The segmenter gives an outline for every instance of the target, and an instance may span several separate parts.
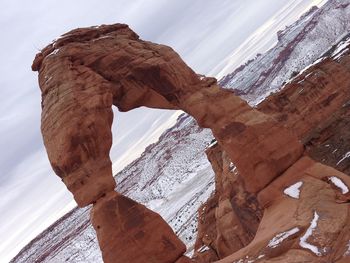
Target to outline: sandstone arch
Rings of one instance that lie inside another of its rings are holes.
[[[199,78],[181,59],[171,48],[142,40],[126,25],[117,24],[113,25],[78,29],[69,32],[42,50],[35,58],[32,69],[39,72],[39,82],[42,93],[42,132],[49,159],[56,174],[61,177],[80,207],[93,204],[92,221],[97,233],[105,262],[141,262],[146,255],[152,262],[174,262],[180,259],[185,250],[184,245],[177,238],[170,228],[160,217],[143,206],[114,192],[115,184],[112,174],[109,152],[112,143],[111,128],[113,117],[111,108],[113,104],[123,111],[127,111],[140,106],[169,109],[181,109],[193,116],[202,127],[211,128],[219,143],[235,163],[241,175],[246,189],[253,194],[258,192],[299,159],[303,152],[303,147],[292,133],[280,125],[272,118],[252,108],[245,102],[230,92],[219,87],[213,78]],[[130,244],[139,248],[136,254]]]

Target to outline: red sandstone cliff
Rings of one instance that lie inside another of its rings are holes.
[[[248,196],[241,184],[237,171],[228,157],[217,143],[206,151],[216,174],[216,192],[199,211],[199,232],[196,245],[196,257],[201,262],[211,262],[236,252],[221,262],[270,262],[267,258],[273,258],[277,262],[298,262],[304,260],[308,262],[347,262],[349,234],[349,188],[350,178],[333,169],[317,164],[306,157],[300,161],[283,176],[273,182],[256,196]],[[316,160],[348,173],[350,168],[349,162],[343,163],[348,156],[350,137],[349,131],[350,73],[350,41],[347,37],[327,53],[323,59],[297,76],[279,92],[269,97],[257,107],[261,111],[274,116],[281,123],[293,129],[305,146],[308,154]],[[288,196],[288,188],[292,183],[293,173],[298,173],[294,186],[297,196]],[[285,231],[276,232],[277,224],[281,224]],[[313,244],[305,245],[305,237],[313,240]],[[285,216],[293,210],[298,211],[296,216]],[[311,225],[307,228],[308,221],[302,218],[307,215]],[[297,202],[289,202],[291,198],[301,200]],[[262,208],[266,208],[262,219]],[[338,149],[342,153],[346,154],[337,154]],[[316,232],[312,236],[310,231]],[[265,230],[262,225],[267,225]]]

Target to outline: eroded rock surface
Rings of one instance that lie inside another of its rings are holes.
[[[350,75],[349,37],[345,37],[339,44],[335,46],[317,63],[297,76],[279,92],[269,97],[257,107],[261,111],[274,117],[281,123],[293,129],[305,146],[308,154],[318,161],[334,167],[326,166],[304,157],[294,164],[290,169],[259,192],[256,197],[260,206],[264,209],[264,215],[249,244],[242,249],[231,246],[231,256],[225,258],[220,256],[219,249],[215,244],[215,238],[223,228],[217,227],[223,222],[216,212],[221,205],[219,201],[227,196],[227,191],[222,190],[221,182],[216,179],[216,192],[199,212],[199,234],[197,239],[195,256],[201,262],[208,262],[219,259],[225,262],[348,262],[350,254],[349,249],[349,177],[335,169],[348,173],[350,169],[347,152],[349,151]],[[231,165],[231,173],[222,173],[232,164],[218,144],[213,144],[207,151],[217,178],[223,177],[226,182],[234,179],[238,171]],[[231,210],[241,202],[234,200],[226,211]],[[243,240],[247,233],[235,231]],[[235,187],[229,187],[232,196],[236,195]],[[209,245],[206,251],[199,249],[205,244]],[[224,227],[227,234],[231,232],[230,227]],[[255,220],[247,220],[253,224]],[[248,208],[248,204],[243,205]]]
[[[198,262],[211,262],[223,258],[244,247],[252,241],[258,228],[262,215],[263,211],[258,202],[256,195],[246,191],[243,182],[239,173],[227,155],[218,144],[214,142],[212,146],[207,149],[206,153],[215,173],[215,190],[214,194],[199,210],[199,215],[198,232],[195,252],[194,257]]]
[[[336,177],[346,185],[350,185],[350,178],[344,174],[334,169],[311,160],[306,157],[301,159],[281,176],[259,193],[258,197],[261,205],[265,208],[263,217],[255,237],[250,244],[232,255],[219,261],[220,263],[233,262],[246,262],[259,259],[259,262],[335,262],[346,256],[347,248],[346,244],[350,237],[349,204],[345,202],[349,199],[349,195],[343,195],[340,189],[335,188],[329,178]]]
[[[126,197],[115,192],[110,192],[104,197],[99,199],[91,211],[91,218],[92,224],[96,230],[97,235],[104,259],[107,262],[172,262],[181,257],[186,250],[185,246],[174,234],[170,227],[159,215],[136,202]]]
[[[249,191],[256,192],[290,166],[302,154],[302,147],[291,133],[271,118],[253,109],[244,101],[218,86],[215,79],[209,78],[200,79],[181,59],[171,48],[140,40],[137,35],[125,25],[117,24],[95,28],[76,29],[66,34],[38,54],[33,64],[33,69],[39,71],[39,81],[42,92],[42,131],[49,158],[55,171],[62,178],[80,206],[84,206],[97,200],[104,192],[108,192],[113,187],[110,181],[110,162],[108,154],[111,144],[111,134],[110,129],[112,118],[111,107],[113,103],[121,112],[142,106],[171,109],[181,109],[193,116],[201,126],[211,128],[218,139],[245,177],[246,185]],[[241,152],[247,153],[253,148],[260,149],[248,155]],[[103,174],[100,168],[107,169]],[[264,156],[270,156],[268,161]]]
[[[105,262],[146,262],[179,262],[189,261],[183,254],[186,248],[162,218],[140,204],[114,192],[115,185],[112,175],[109,154],[111,143],[112,104],[122,111],[126,111],[142,106],[170,109],[181,109],[193,116],[201,126],[210,128],[225,153],[207,153],[213,165],[222,159],[230,160],[230,164],[221,170],[218,164],[216,169],[223,174],[217,176],[216,185],[221,194],[216,197],[215,218],[216,226],[212,236],[201,235],[204,245],[200,249],[206,251],[212,245],[214,253],[198,260],[213,260],[224,258],[222,262],[232,262],[243,255],[248,259],[250,254],[257,259],[262,259],[262,254],[258,255],[275,232],[280,230],[286,231],[286,223],[291,224],[303,203],[309,209],[312,205],[305,199],[301,198],[291,203],[288,197],[281,196],[280,187],[302,179],[305,186],[310,185],[312,194],[325,187],[322,195],[313,202],[320,214],[305,212],[293,229],[293,233],[304,233],[312,215],[319,220],[322,214],[332,213],[336,211],[324,206],[327,200],[331,202],[348,200],[342,196],[334,195],[327,180],[334,174],[348,184],[343,174],[326,166],[321,166],[307,157],[300,159],[303,153],[303,146],[292,132],[274,118],[253,108],[229,91],[220,88],[213,78],[201,78],[191,70],[171,48],[142,40],[126,25],[112,25],[72,30],[38,53],[33,64],[33,70],[39,71],[39,82],[42,93],[42,130],[44,141],[52,167],[73,194],[80,207],[93,203],[92,220]],[[346,226],[346,215],[343,221],[339,220],[332,230],[320,229],[322,238],[319,244],[325,249],[330,247],[329,257],[340,257],[340,251],[334,252],[335,244],[324,241],[323,236],[334,235],[333,242],[339,235],[339,229]],[[305,253],[296,245],[291,245],[281,252],[286,262],[292,262],[287,257],[295,250],[300,250],[298,257],[303,258]],[[296,209],[290,209],[287,214],[280,215],[279,209],[293,203]],[[276,228],[267,228],[272,220],[281,220]],[[338,211],[343,215],[349,207],[345,203]],[[263,260],[278,256],[266,252]],[[277,194],[264,198],[265,191]],[[233,171],[231,161],[235,164],[237,171]],[[265,209],[263,219],[261,209]],[[305,162],[309,165],[298,165]]]

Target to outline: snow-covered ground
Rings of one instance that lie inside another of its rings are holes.
[[[197,210],[200,205],[206,201],[214,189],[214,174],[208,161],[204,151],[213,138],[210,130],[199,128],[193,118],[184,113],[179,118],[177,124],[162,135],[158,143],[149,146],[141,157],[126,167],[123,171],[116,175],[117,185],[117,190],[156,211],[171,225],[174,230],[186,244],[190,250],[196,238],[197,216]]]
[[[246,63],[245,66],[221,79],[221,83],[227,88],[234,89],[246,99],[255,105],[271,93],[276,91],[283,86],[284,82],[295,75],[303,69],[314,62],[335,43],[341,40],[344,36],[350,32],[350,0],[330,0],[321,8],[315,8],[303,16],[293,24],[278,33],[278,43],[267,52]],[[344,49],[347,43],[343,43],[335,52],[334,56],[340,56]]]

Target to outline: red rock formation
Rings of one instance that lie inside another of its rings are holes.
[[[304,159],[299,160],[303,152],[303,147],[297,137],[271,117],[253,108],[229,91],[220,88],[212,78],[199,78],[171,48],[142,40],[125,25],[116,25],[77,29],[69,32],[45,48],[36,56],[32,68],[39,72],[39,82],[42,93],[42,132],[49,159],[54,170],[73,194],[79,206],[93,205],[91,216],[105,262],[149,262],[185,262],[190,260],[182,256],[186,248],[161,217],[139,204],[114,192],[115,184],[112,175],[109,153],[111,142],[112,105],[116,105],[120,111],[126,111],[142,106],[171,109],[182,109],[194,117],[202,127],[211,128],[220,145],[235,164],[239,173],[230,179],[227,169],[222,171],[223,176],[217,176],[217,186],[223,195],[218,197],[218,206],[215,210],[216,228],[215,239],[208,241],[208,245],[214,246],[217,258],[228,256],[223,262],[231,261],[243,253],[256,253],[276,231],[285,229],[290,216],[297,216],[299,204],[310,206],[306,199],[292,202],[286,197],[282,201],[279,190],[269,200],[263,193],[272,185],[280,181],[271,191],[285,186],[302,175],[306,185],[310,185],[311,192],[316,193],[322,186],[326,189],[314,203],[321,202],[317,208],[321,212],[330,213],[334,210],[323,206],[332,191],[323,180],[330,176],[328,168],[309,161],[307,166],[299,168]],[[312,214],[305,211],[305,216],[296,222],[301,234]],[[295,209],[281,216],[278,209],[268,213],[275,206],[282,210],[285,204],[294,204]],[[343,224],[339,221],[333,230],[323,229],[322,235],[333,234],[335,238]],[[261,210],[256,200],[256,192],[266,212],[257,231]],[[282,221],[274,228],[263,230],[271,218]],[[334,248],[333,244],[322,241],[321,245]],[[343,178],[342,174],[332,170],[332,174]],[[228,255],[245,246],[239,253]],[[248,245],[256,232],[254,240]],[[214,156],[210,161],[215,162]]]
[[[111,141],[110,127],[112,119],[111,105],[116,105],[120,111],[127,111],[140,106],[173,109],[182,109],[194,117],[202,127],[210,127],[240,171],[246,175],[244,179],[249,191],[256,192],[261,189],[298,159],[302,152],[302,147],[289,131],[280,127],[273,119],[252,109],[248,104],[228,91],[220,88],[214,79],[208,78],[200,79],[181,59],[173,50],[168,47],[140,40],[137,35],[125,25],[116,25],[74,30],[64,35],[54,43],[45,48],[37,55],[32,68],[39,71],[39,82],[42,92],[43,104],[42,131],[49,158],[55,171],[62,178],[80,206],[84,206],[97,200],[102,194],[111,190],[109,152]],[[247,153],[253,148],[260,149],[248,155],[241,154],[238,148]],[[99,172],[102,168],[107,170],[103,173]],[[62,130],[62,126],[70,130]],[[62,156],[62,152],[70,153]],[[268,161],[265,156],[271,157]]]
[[[345,162],[338,163],[341,158],[349,151],[350,131],[350,59],[349,52],[339,60],[335,60],[330,57],[325,58],[323,61],[310,68],[296,78],[289,84],[284,87],[282,91],[269,97],[257,107],[259,110],[276,118],[279,122],[292,128],[306,147],[307,152],[313,159],[333,167],[350,175],[350,167],[349,162]]]
[[[199,262],[211,262],[223,258],[244,247],[252,241],[258,228],[262,215],[262,210],[259,205],[255,194],[248,193],[245,188],[242,180],[236,168],[227,155],[217,143],[206,150],[208,158],[212,165],[215,175],[215,193],[199,210],[199,219],[197,241],[195,247],[196,248],[194,258]],[[200,249],[204,246],[206,249]]]
[[[173,262],[181,257],[186,250],[185,246],[174,234],[172,230],[160,216],[134,201],[115,192],[110,192],[104,197],[99,199],[91,211],[91,220],[93,225],[96,230],[104,261],[107,262]]]
[[[250,239],[254,241],[243,250],[237,251],[241,248],[231,247],[231,254],[235,255],[227,258],[221,262],[240,262],[257,261],[260,255],[260,262],[270,262],[269,258],[273,258],[273,262],[337,262],[348,262],[350,253],[346,251],[349,240],[349,205],[345,203],[349,198],[349,193],[343,194],[341,190],[335,186],[329,178],[335,176],[339,178],[349,186],[349,178],[331,168],[318,164],[307,158],[300,160],[288,171],[259,192],[259,204],[265,208],[264,217],[259,227],[259,231]],[[350,138],[349,130],[350,98],[350,56],[345,54],[340,60],[335,60],[330,57],[310,68],[296,78],[279,92],[268,98],[258,106],[259,110],[274,117],[281,123],[294,129],[301,141],[305,144],[308,154],[318,161],[332,166],[343,171],[349,171],[349,162],[339,162],[348,151]],[[204,252],[198,251],[201,246],[208,243],[207,237],[219,235],[221,220],[214,212],[220,205],[220,200],[228,194],[236,195],[234,187],[230,187],[228,192],[221,189],[220,182],[216,179],[216,191],[213,197],[204,205],[205,209],[200,210],[199,232],[196,245],[197,252],[195,256],[202,262],[211,262],[209,255],[218,254],[219,248],[211,244],[210,249]],[[325,250],[323,257],[306,253],[300,245],[300,239],[313,218],[313,211],[318,211],[319,218],[322,222],[310,239],[317,239],[317,247]],[[219,146],[215,145],[207,150],[217,178],[222,177],[224,181],[233,180],[237,173],[222,173],[230,162],[225,153]],[[288,233],[288,224],[303,230],[295,233],[274,247],[269,247],[268,243],[278,236],[276,222],[284,223],[284,229],[280,229],[279,233]],[[300,181],[304,183],[301,188],[300,199],[292,199],[283,193],[287,187]],[[303,222],[304,228],[300,228],[300,219],[307,215],[308,219]],[[323,226],[327,224],[332,225],[332,233]],[[241,237],[245,238],[247,233],[235,231]],[[238,201],[234,200],[228,210],[232,209]],[[225,227],[225,232],[230,233],[230,227]],[[289,213],[283,214],[286,205]],[[278,219],[269,216],[273,214],[277,214]],[[293,204],[298,212],[292,211]],[[321,243],[328,237],[327,244]],[[318,190],[311,190],[318,185]]]
[[[306,157],[301,159],[281,176],[259,193],[259,203],[265,207],[264,215],[254,239],[249,245],[218,262],[222,263],[235,262],[245,262],[260,259],[260,262],[336,262],[346,256],[347,246],[350,236],[349,205],[344,201],[350,198],[342,195],[341,190],[336,188],[329,179],[334,176],[347,185],[350,185],[350,178],[344,174],[334,169],[315,162]],[[289,197],[287,189],[292,186],[301,192],[293,197],[293,190]]]

